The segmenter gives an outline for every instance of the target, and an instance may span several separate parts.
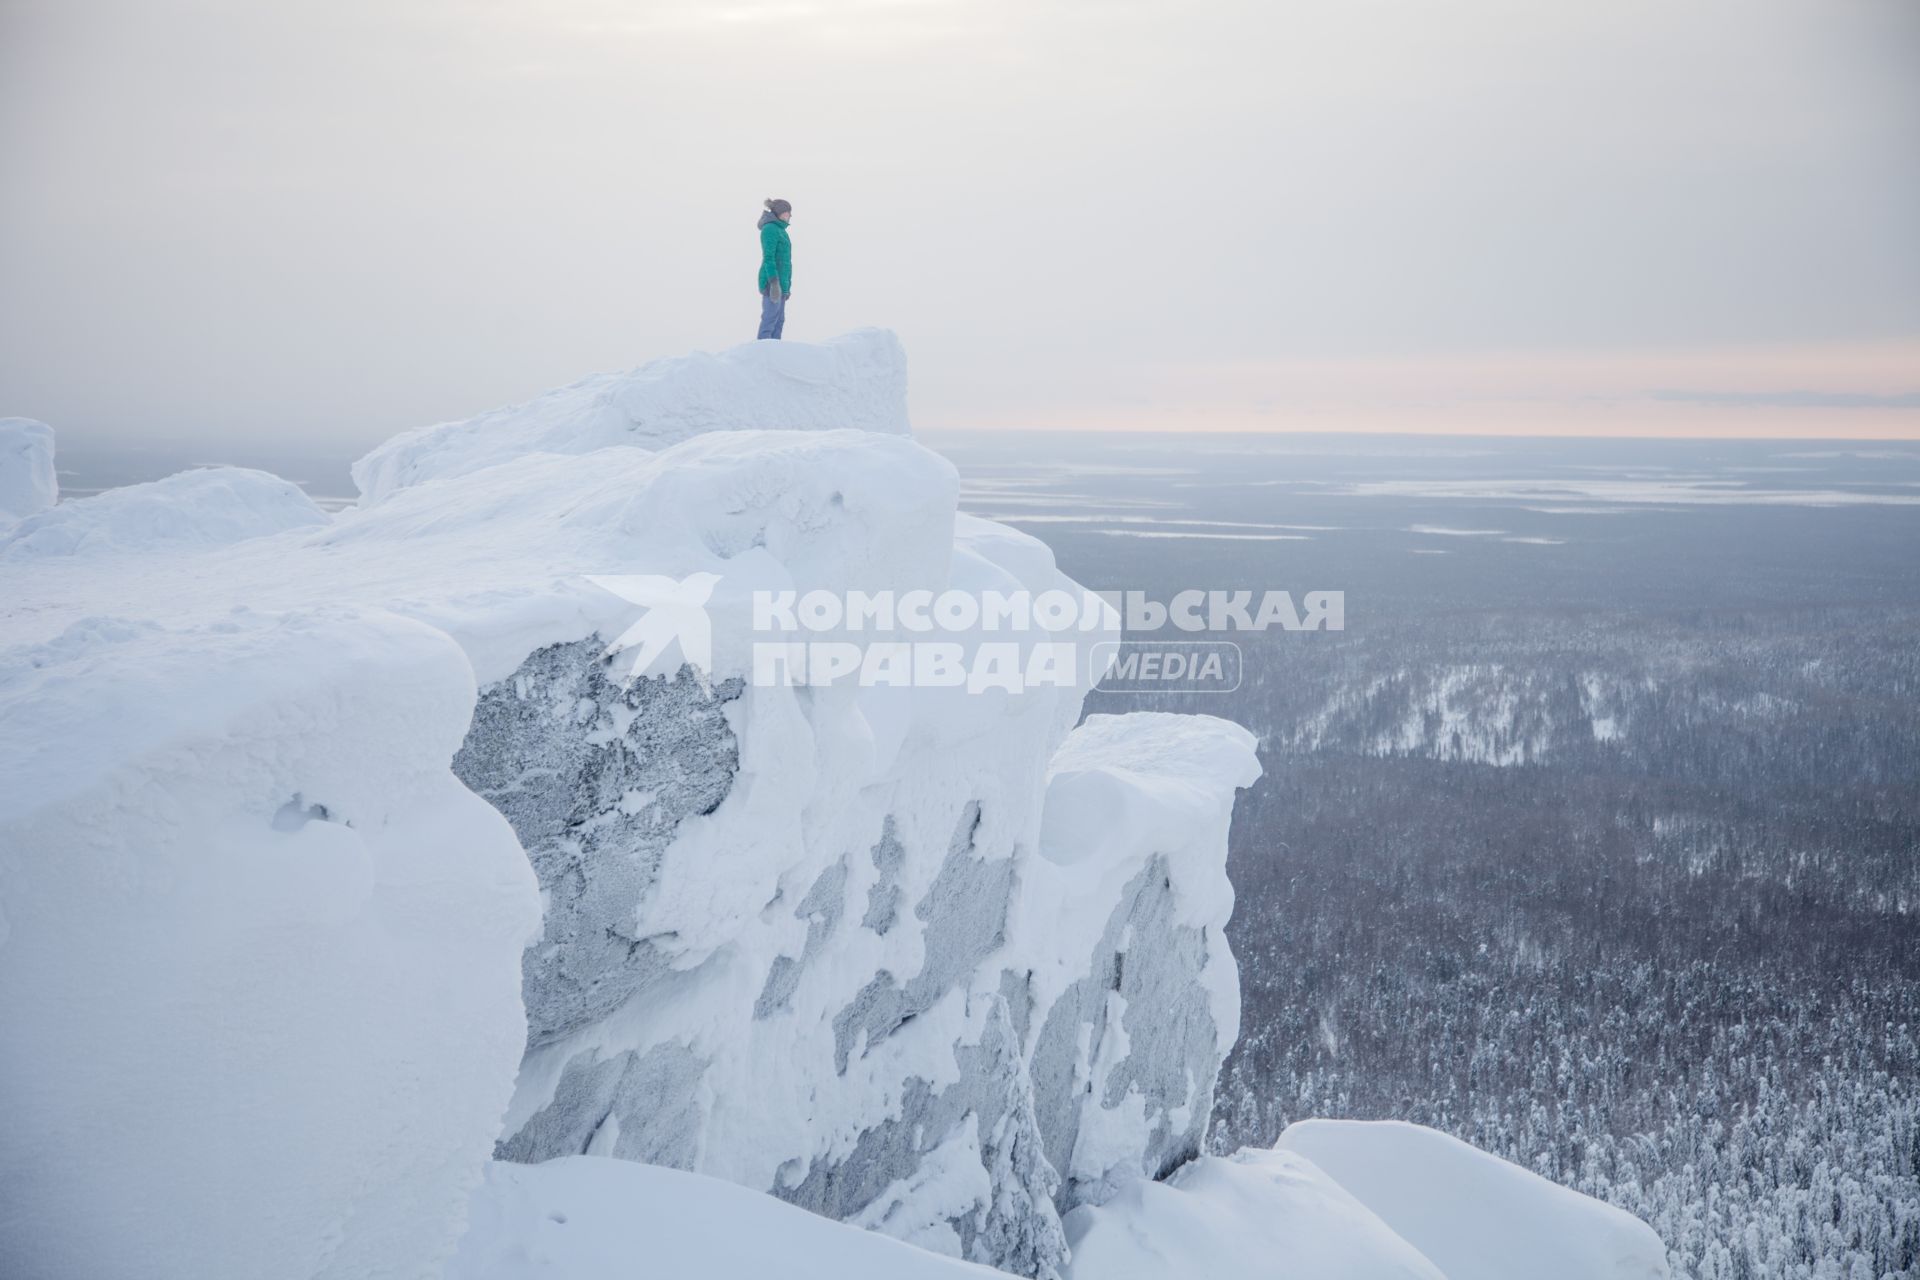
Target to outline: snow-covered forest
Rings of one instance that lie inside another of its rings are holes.
[[[1179,501],[1154,517],[1171,529],[1185,516],[1322,525],[1309,546],[1125,542],[1128,581],[1226,580],[1348,587],[1346,635],[1263,637],[1249,643],[1246,683],[1230,697],[1172,695],[1158,704],[1202,709],[1227,703],[1261,735],[1268,772],[1240,804],[1230,864],[1247,1021],[1223,1076],[1211,1138],[1216,1150],[1267,1141],[1304,1115],[1397,1118],[1433,1125],[1643,1216],[1668,1242],[1676,1275],[1711,1278],[1911,1275],[1920,1264],[1920,713],[1920,590],[1910,554],[1914,518],[1900,491],[1920,457],[1797,457],[1798,446],[1513,445],[1505,456],[1317,458],[1233,443],[1219,462],[1160,441],[1125,456],[1178,477],[1107,482],[1106,502]],[[1890,505],[1869,511],[1751,508],[1530,512],[1518,505],[1416,505],[1326,494],[1330,479],[1424,476],[1459,467],[1580,479],[1638,467],[1715,477],[1786,466],[1776,489],[1828,481],[1888,494]],[[1052,528],[1065,560],[1084,578],[1117,572],[1113,538]],[[1450,522],[1558,541],[1558,546],[1408,533]]]

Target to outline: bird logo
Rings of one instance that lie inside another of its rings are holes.
[[[691,665],[703,686],[708,683],[712,665],[712,625],[706,606],[721,575],[701,571],[680,579],[659,575],[588,575],[589,581],[647,611],[621,634],[604,651],[608,658],[632,650],[626,683],[654,675],[671,677],[684,665]]]

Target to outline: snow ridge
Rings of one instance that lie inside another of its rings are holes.
[[[751,429],[814,430],[841,428],[907,435],[905,353],[891,331],[865,328],[821,344],[759,342],[742,345],[717,354],[697,353],[654,361],[625,373],[596,375],[526,402],[396,436],[356,462],[352,475],[366,504],[382,501],[396,490],[436,478],[460,475],[534,452],[576,454],[616,445],[659,449],[708,432]]]
[[[211,549],[277,533],[327,524],[328,516],[296,485],[264,471],[231,467],[209,467],[179,473],[161,480],[124,487],[49,507],[0,532],[0,559],[22,560],[99,553],[144,556]]]

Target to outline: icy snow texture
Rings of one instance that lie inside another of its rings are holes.
[[[1357,1192],[1296,1151],[1247,1149],[1227,1158],[1198,1158],[1161,1181],[1131,1180],[1103,1205],[1079,1207],[1065,1218],[1072,1249],[1065,1280],[1515,1280],[1665,1277],[1655,1241],[1637,1221],[1622,1231],[1618,1212],[1413,1125],[1308,1124],[1312,1129],[1401,1130],[1381,1142],[1332,1140]],[[994,1274],[937,1255],[954,1248],[947,1213],[986,1194],[977,1126],[969,1119],[949,1130],[912,1177],[890,1185],[853,1223],[921,1245],[913,1249],[796,1211],[768,1197],[693,1174],[578,1155],[533,1166],[493,1164],[473,1199],[472,1228],[445,1280],[599,1280],[645,1262],[649,1274],[756,1280],[773,1275],[842,1280],[912,1280]],[[1429,1257],[1362,1199],[1389,1184],[1398,1187],[1396,1209],[1418,1208]]]
[[[665,447],[707,432],[750,429],[813,430],[844,428],[905,435],[908,431],[905,354],[892,332],[865,328],[821,344],[751,342],[717,354],[698,353],[654,361],[628,372],[596,375],[524,403],[405,433],[376,448],[355,465],[353,475],[366,502],[378,502],[397,490],[435,478],[459,475],[530,453],[580,454],[609,446]]]
[[[844,420],[903,430],[900,353],[891,336],[866,334],[816,348],[784,343],[653,366],[644,378],[597,380],[473,427],[420,432],[370,456],[371,500],[327,523],[175,555],[124,556],[89,541],[58,563],[0,560],[0,594],[22,639],[51,637],[75,618],[107,611],[217,635],[234,611],[329,607],[403,616],[453,639],[480,686],[470,731],[438,757],[511,821],[542,882],[544,933],[525,955],[529,1047],[496,1148],[521,1161],[588,1152],[674,1164],[1040,1277],[1065,1262],[1059,1210],[1161,1170],[1193,1148],[1238,1014],[1233,969],[1220,932],[1232,903],[1222,868],[1233,790],[1256,775],[1251,735],[1221,721],[1147,716],[1095,721],[1075,733],[1050,786],[1047,770],[1077,718],[1084,689],[774,688],[749,685],[752,590],[1071,589],[1044,544],[958,512],[956,473],[903,435],[857,430],[714,431],[655,452],[626,443],[582,453],[604,427],[626,442],[775,418],[804,429]],[[589,575],[714,573],[712,668],[624,683],[601,652],[639,613]],[[383,1110],[310,1105],[297,1123],[352,1135],[394,1129]],[[338,800],[305,783],[270,798],[287,823]],[[420,964],[421,976],[459,987],[464,950]],[[354,742],[320,726],[306,749],[355,754]],[[677,410],[630,428],[633,396]],[[961,642],[1033,644],[1045,635],[973,632]],[[1116,633],[1111,616],[1076,636],[1084,653]],[[208,1227],[205,1204],[181,1228]]]
[[[112,552],[145,555],[213,548],[284,531],[327,524],[328,518],[297,485],[262,471],[228,466],[185,471],[158,481],[120,488],[53,506],[0,533],[0,559],[26,559]]]
[[[1438,1267],[1449,1280],[1530,1280],[1547,1275],[1559,1280],[1666,1280],[1665,1248],[1651,1228],[1628,1213],[1564,1187],[1432,1129],[1405,1123],[1310,1120],[1291,1124],[1275,1146],[1312,1161]]]
[[[700,1175],[624,1161],[577,1156],[535,1165],[491,1163],[472,1202],[472,1228],[444,1280],[598,1280],[639,1275],[690,1280],[986,1280],[1001,1274],[797,1210],[769,1197]]]
[[[1068,1280],[1155,1280],[1169,1276],[1205,1276],[1212,1280],[1265,1280],[1284,1276],[1322,1280],[1664,1280],[1668,1273],[1660,1240],[1636,1218],[1429,1129],[1407,1124],[1315,1120],[1291,1125],[1273,1151],[1244,1150],[1228,1159],[1206,1158],[1189,1163],[1163,1183],[1132,1182],[1104,1205],[1078,1208],[1065,1219],[1074,1252]]]
[[[474,693],[467,661],[442,633],[387,615],[240,612],[198,625],[83,618],[50,640],[0,652],[0,1026],[0,1272],[9,1276],[384,1277],[428,1274],[453,1250],[523,1043],[517,956],[538,925],[534,881],[506,822],[453,778],[447,764],[467,724]]]
[[[0,418],[0,529],[54,505],[59,495],[54,462],[54,432],[45,424],[28,418]]]

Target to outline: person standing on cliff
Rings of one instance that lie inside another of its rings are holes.
[[[792,206],[787,200],[771,198],[765,201],[765,209],[758,221],[762,258],[757,281],[763,309],[757,339],[780,339],[783,333],[785,304],[791,293],[791,250],[788,229],[792,216]]]

